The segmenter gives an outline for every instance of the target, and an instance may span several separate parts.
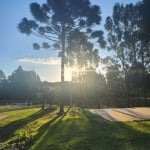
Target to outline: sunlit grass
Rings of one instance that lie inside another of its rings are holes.
[[[3,112],[14,110],[19,109],[21,108],[19,106],[11,105],[0,105],[0,113]]]
[[[1,116],[6,116],[6,118],[1,121],[0,124],[0,134],[1,132],[0,140],[1,146],[6,146],[14,142],[24,142],[25,139],[30,138],[36,135],[38,130],[42,125],[46,123],[53,117],[53,113],[50,111],[49,110],[41,111],[40,108],[30,108],[28,109],[16,110],[0,113]],[[56,109],[52,110],[55,112],[54,115],[56,114]]]
[[[65,114],[61,115],[57,114],[58,109],[54,109],[53,111],[48,109],[42,112],[38,108],[13,111],[12,112],[2,113],[7,115],[10,113],[12,119],[8,118],[4,120],[4,123],[0,122],[0,130],[3,135],[0,142],[6,145],[10,143],[19,139],[20,137],[20,142],[24,137],[29,138],[32,136],[31,142],[27,145],[26,149],[31,150],[148,150],[150,146],[150,141],[149,143],[150,135],[150,121],[132,122],[128,122],[116,123],[104,121],[102,118],[98,118],[98,116],[88,113],[81,109],[77,107],[65,107]],[[11,127],[12,124],[13,129],[11,130],[6,127]],[[7,129],[11,133],[9,135]],[[4,139],[5,135],[7,137]]]

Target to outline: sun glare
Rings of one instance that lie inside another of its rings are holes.
[[[76,67],[66,67],[65,70],[65,81],[71,81],[72,79],[72,74],[76,72],[77,73],[86,71],[85,70],[85,68],[79,69]],[[106,71],[102,66],[100,66],[96,68],[96,72],[99,73],[103,74],[105,77]]]
[[[65,81],[71,81],[72,79],[72,70],[70,68],[66,68],[65,75]]]
[[[82,71],[84,70],[80,70],[76,67],[66,67],[65,70],[65,80],[67,81],[71,81],[72,80],[72,76],[73,72],[77,72]]]
[[[100,73],[104,75],[105,76],[106,75],[106,71],[103,67],[99,66],[96,70],[97,73]]]

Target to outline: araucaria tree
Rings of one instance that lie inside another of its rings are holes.
[[[67,59],[66,55],[71,56],[69,52],[66,53],[66,49],[69,45],[68,37],[71,35],[69,34],[75,31],[79,32],[79,34],[85,34],[88,40],[90,38],[94,38],[97,40],[94,42],[98,42],[101,46],[105,47],[105,43],[103,40],[103,32],[101,31],[94,31],[93,27],[100,24],[101,18],[100,14],[101,14],[99,6],[95,5],[91,5],[90,1],[88,0],[47,0],[47,2],[41,5],[35,2],[30,4],[30,10],[32,14],[33,18],[32,20],[26,19],[28,18],[23,18],[21,22],[19,23],[18,27],[21,33],[24,33],[28,35],[32,34],[41,38],[43,38],[47,41],[42,44],[42,46],[39,45],[39,43],[34,43],[33,46],[36,49],[44,48],[59,49],[60,51],[59,55],[61,58],[61,82],[64,82],[64,70],[65,64],[66,62],[71,59]],[[86,46],[86,50],[80,47],[80,51],[85,51],[82,54],[86,55],[89,52],[94,52],[89,54],[94,56],[96,52],[96,51],[93,46],[91,47]],[[63,102],[61,102],[60,112],[63,112]],[[91,61],[89,57],[87,57],[85,59]],[[74,54],[78,51],[73,51]],[[88,44],[87,40],[85,44]],[[72,49],[69,49],[71,53]],[[79,55],[75,55],[73,56],[77,56]],[[93,59],[95,58],[97,57],[93,57]]]

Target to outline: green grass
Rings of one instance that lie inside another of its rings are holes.
[[[150,121],[133,122],[115,123],[105,121],[97,116],[86,112],[79,108],[72,107],[74,108],[65,107],[66,114],[62,115],[57,114],[58,109],[48,110],[48,109],[42,112],[37,108],[32,109],[18,110],[10,112],[11,111],[2,114],[11,115],[11,117],[4,119],[0,124],[0,136],[4,137],[0,139],[1,144],[6,145],[17,140],[23,141],[23,138],[32,138],[25,149],[32,150],[148,150],[150,147]]]
[[[10,145],[11,143],[18,142],[18,141],[22,143],[21,144],[27,139],[28,139],[37,134],[38,129],[44,124],[48,122],[53,116],[53,111],[56,111],[56,109],[50,110],[46,109],[45,111],[41,111],[40,108],[33,108],[29,107],[31,108],[26,108],[18,109],[6,112],[0,113],[0,116],[6,116],[6,118],[0,121],[0,147],[6,147]],[[56,115],[56,112],[55,113]]]
[[[16,105],[17,106],[13,105],[0,105],[0,114],[2,112],[13,111],[11,110],[21,109],[21,107],[20,107]]]

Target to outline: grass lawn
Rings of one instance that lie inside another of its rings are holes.
[[[83,109],[73,107],[73,108],[66,107],[65,110],[66,111],[65,115],[61,116],[57,114],[58,110],[57,108],[50,110],[40,111],[39,108],[32,108],[28,109],[5,112],[0,113],[0,115],[4,115],[9,116],[0,122],[0,139],[1,147],[9,144],[19,140],[21,144],[22,143],[29,139],[28,145],[23,149],[32,150],[146,150],[150,149],[150,121],[132,122],[116,123],[110,122],[106,122],[101,119],[98,119],[97,115],[92,115],[82,110]]]

